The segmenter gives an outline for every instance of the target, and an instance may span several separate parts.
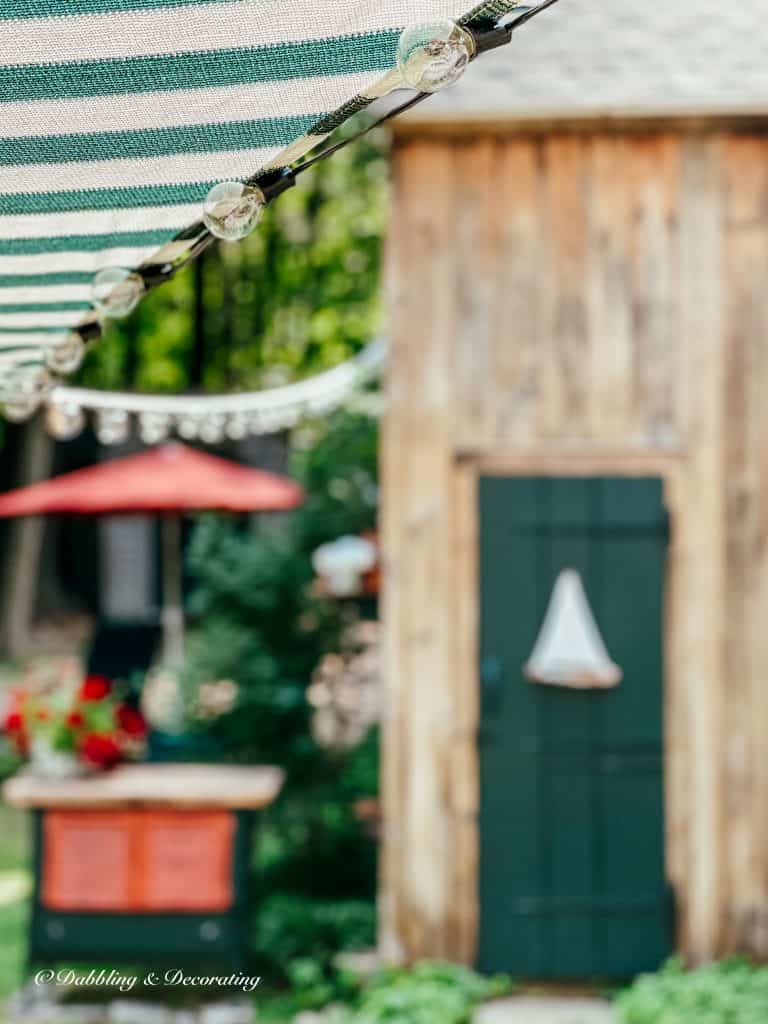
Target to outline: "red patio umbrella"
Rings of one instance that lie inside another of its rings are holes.
[[[0,495],[0,517],[9,517],[48,514],[109,515],[151,513],[163,515],[163,652],[165,663],[178,664],[183,654],[183,624],[180,547],[180,513],[209,510],[233,512],[289,510],[303,502],[303,490],[290,479],[273,473],[248,467],[177,444],[168,444],[143,453],[104,462]]]

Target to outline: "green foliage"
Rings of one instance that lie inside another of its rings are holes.
[[[293,455],[292,470],[307,492],[305,505],[276,524],[267,522],[255,534],[217,516],[203,519],[195,532],[188,562],[198,584],[190,606],[202,625],[190,643],[186,683],[192,693],[200,682],[233,678],[241,689],[236,708],[205,728],[211,730],[230,759],[245,761],[277,761],[288,766],[293,782],[321,781],[337,774],[337,767],[310,739],[306,687],[322,655],[336,648],[348,611],[314,593],[311,555],[318,545],[344,534],[360,532],[375,526],[377,494],[377,423],[365,415],[341,411],[308,439],[311,443]]]
[[[618,998],[617,1007],[621,1024],[763,1024],[768,1018],[768,968],[757,968],[744,961],[733,960],[687,972],[679,961],[673,960],[660,973],[642,977]]]
[[[24,901],[0,906],[0,947],[4,951],[0,961],[0,1001],[5,1001],[18,987],[23,976],[26,949],[25,939],[30,906]]]
[[[474,1009],[482,1002],[507,993],[512,989],[508,978],[485,979],[466,967],[436,962],[424,962],[409,970],[389,970],[381,972],[364,991],[359,1006],[349,1017],[349,1024],[431,1024],[438,1020],[443,1024],[470,1024]]]
[[[337,952],[371,947],[375,940],[375,915],[371,902],[360,900],[335,900],[331,901],[309,900],[302,894],[279,893],[267,897],[257,918],[254,937],[254,949],[265,959],[273,959],[287,966],[309,959],[323,975]],[[293,967],[289,969],[291,980],[296,984]]]
[[[512,989],[511,981],[506,977],[484,978],[468,968],[441,962],[425,961],[411,968],[396,968],[379,971],[367,984],[346,972],[339,972],[330,980],[313,962],[301,961],[291,971],[292,990],[290,995],[277,1000],[266,1008],[267,1020],[289,1020],[291,1014],[303,1009],[327,1008],[322,1017],[324,1024],[447,1024],[470,1024],[475,1010],[483,1002],[508,994]]]
[[[311,556],[319,543],[374,527],[376,516],[376,421],[358,413],[340,412],[304,435],[304,446],[293,455],[292,470],[308,492],[305,506],[275,523],[264,523],[253,532],[221,519],[202,520],[193,539],[189,562],[198,582],[191,606],[201,623],[189,647],[185,682],[192,712],[199,684],[225,679],[237,682],[237,704],[227,713],[197,722],[230,761],[281,764],[288,774],[284,794],[262,827],[257,860],[257,885],[269,898],[259,906],[255,928],[255,946],[263,973],[279,975],[294,958],[314,957],[324,970],[337,950],[372,943],[376,860],[375,843],[364,833],[354,811],[355,801],[377,793],[378,758],[377,737],[373,734],[355,751],[335,754],[320,749],[312,738],[306,688],[322,655],[335,650],[351,610],[316,594]]]

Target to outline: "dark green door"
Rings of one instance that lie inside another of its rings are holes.
[[[664,867],[662,626],[667,525],[660,481],[653,479],[561,479],[483,478],[480,485],[481,555],[481,762],[480,967],[531,978],[624,977],[658,967],[672,949],[672,918]],[[625,673],[616,690],[568,690],[529,683],[522,670],[532,651],[558,574],[569,567],[580,571],[595,618],[612,659]]]

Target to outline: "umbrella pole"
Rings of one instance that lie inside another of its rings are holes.
[[[183,572],[181,545],[181,517],[175,514],[168,514],[163,517],[161,530],[162,538],[163,605],[161,614],[162,632],[162,660],[165,667],[181,668],[184,658]]]

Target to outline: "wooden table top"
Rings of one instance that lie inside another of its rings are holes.
[[[46,779],[25,770],[6,781],[2,789],[3,798],[11,806],[24,809],[54,808],[81,809],[108,809],[139,807],[159,807],[183,809],[219,808],[250,810],[266,807],[276,799],[284,783],[284,773],[278,767],[180,764],[139,764],[121,766],[111,771],[75,779]]]

